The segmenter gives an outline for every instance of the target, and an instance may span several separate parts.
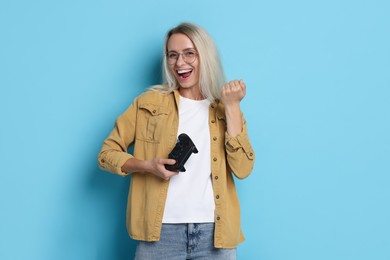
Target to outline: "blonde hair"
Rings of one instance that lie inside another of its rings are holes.
[[[202,28],[192,23],[182,23],[167,32],[164,45],[163,54],[163,64],[162,68],[163,80],[164,81],[163,85],[155,86],[150,89],[165,93],[169,93],[180,87],[175,77],[169,67],[167,60],[167,44],[170,37],[174,34],[184,34],[191,40],[198,53],[199,63],[199,82],[201,94],[207,99],[213,102],[217,99],[220,99],[222,86],[226,83],[225,75],[217,48],[209,34]]]

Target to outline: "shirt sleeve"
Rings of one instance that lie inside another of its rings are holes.
[[[117,119],[114,128],[110,134],[107,138],[103,143],[101,150],[98,156],[98,164],[101,169],[113,173],[118,174],[124,176],[129,174],[122,171],[121,168],[127,160],[135,157],[127,152],[128,148],[133,144],[135,136],[136,115],[137,111],[137,100],[135,100],[131,106],[121,115]]]
[[[226,130],[225,135],[225,144],[227,156],[227,160],[230,167],[233,172],[237,178],[242,179],[248,176],[251,172],[253,168],[255,159],[255,154],[250,142],[248,134],[245,120],[244,119],[242,132],[235,137],[230,136]]]

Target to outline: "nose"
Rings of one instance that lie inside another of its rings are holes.
[[[181,66],[179,65],[185,64],[185,62],[182,55],[184,54],[181,53],[177,55],[179,56],[178,57],[176,61],[176,65]]]

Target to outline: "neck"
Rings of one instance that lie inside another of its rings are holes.
[[[181,88],[180,86],[179,91],[180,95],[186,98],[194,100],[201,100],[205,99],[201,93],[199,89],[200,88],[189,88],[191,89]]]

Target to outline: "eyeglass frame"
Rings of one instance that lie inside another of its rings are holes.
[[[182,57],[183,61],[188,64],[191,64],[195,62],[196,58],[199,54],[198,52],[193,49],[187,49],[182,52],[171,51],[167,51],[166,54],[167,61],[169,65],[174,65],[178,60],[181,55]],[[187,62],[184,54],[187,52],[192,52],[194,53],[194,57],[193,61],[189,62]],[[176,59],[171,64],[169,54],[173,54],[173,53],[177,55]]]

